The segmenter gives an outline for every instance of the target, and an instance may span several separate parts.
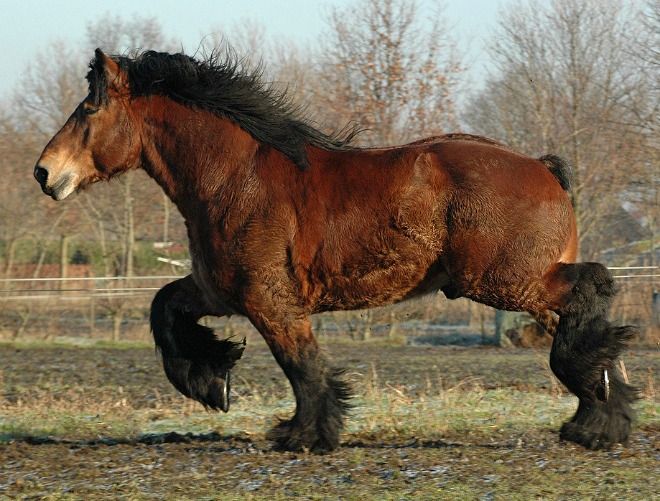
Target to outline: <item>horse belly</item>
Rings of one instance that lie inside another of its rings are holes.
[[[347,260],[342,263],[339,271],[326,278],[320,286],[324,292],[320,302],[322,309],[337,309],[348,310],[379,306],[390,304],[416,296],[439,290],[447,283],[447,275],[440,264],[437,251],[415,242],[399,234],[398,245],[383,247],[361,255],[356,260]]]
[[[448,192],[439,189],[432,180],[436,172],[427,155],[416,161],[408,181],[399,186],[389,203],[385,203],[380,199],[369,206],[361,206],[355,212],[356,216],[346,222],[335,221],[333,235],[327,235],[327,241],[332,243],[325,250],[324,263],[332,263],[326,304],[342,309],[355,309],[388,304],[440,289],[447,283],[447,276],[440,264],[440,258],[446,245],[447,229],[445,221]]]

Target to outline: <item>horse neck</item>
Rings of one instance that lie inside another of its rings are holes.
[[[211,199],[217,203],[218,193],[226,190],[229,182],[238,182],[247,175],[259,143],[231,121],[216,116],[206,111],[191,109],[162,96],[153,96],[144,100],[138,114],[144,118],[142,138],[143,148],[143,168],[162,188],[186,219],[199,210],[199,204]]]

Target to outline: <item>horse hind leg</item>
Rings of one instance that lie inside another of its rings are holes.
[[[171,383],[183,394],[202,403],[205,407],[226,412],[229,408],[229,371],[241,356],[244,349],[244,342],[237,343],[229,340],[218,340],[212,330],[196,323],[203,316],[209,314],[217,314],[204,305],[201,294],[190,275],[165,286],[156,294],[151,307],[151,327],[157,348],[161,352],[164,370]]]
[[[638,398],[636,389],[622,381],[615,368],[615,362],[633,335],[634,329],[628,326],[616,326],[607,321],[607,315],[615,290],[613,279],[607,269],[599,263],[560,264],[550,281],[561,290],[560,305],[556,308],[559,318],[550,356],[550,366],[557,377],[579,400],[578,408],[573,418],[561,426],[560,437],[592,449],[607,448],[616,443],[627,443],[634,415],[631,404]]]
[[[544,310],[540,311],[531,311],[529,312],[540,326],[550,335],[554,337],[558,326],[559,319],[558,315],[550,310]]]

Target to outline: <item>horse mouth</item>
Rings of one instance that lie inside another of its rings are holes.
[[[71,194],[75,190],[75,186],[73,186],[73,176],[70,174],[64,174],[58,182],[51,186],[42,186],[42,192],[49,196],[54,200],[58,201],[62,200]]]

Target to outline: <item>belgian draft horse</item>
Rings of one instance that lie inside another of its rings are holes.
[[[435,137],[398,147],[366,149],[352,146],[353,129],[328,136],[312,126],[285,97],[231,60],[213,56],[202,62],[185,55],[148,51],[134,58],[109,56],[97,50],[88,74],[89,93],[44,150],[33,172],[44,193],[59,201],[87,185],[142,167],[163,189],[185,218],[192,257],[192,274],[163,287],[152,302],[151,327],[168,378],[180,392],[212,409],[228,410],[228,373],[243,352],[243,343],[217,339],[211,330],[196,323],[203,315],[245,315],[263,337],[292,385],[296,400],[295,416],[277,425],[269,434],[278,449],[326,451],[336,448],[351,394],[340,370],[330,366],[313,335],[309,316],[317,312],[369,308],[441,290],[449,299],[465,297],[500,309],[531,312],[555,335],[550,358],[552,371],[579,400],[577,412],[561,429],[561,437],[595,449],[628,440],[636,391],[619,378],[613,365],[631,335],[631,328],[612,326],[606,317],[615,289],[609,271],[599,263],[575,263],[577,243],[576,223],[569,195],[570,167],[554,154],[536,159],[519,154],[492,140],[462,133]]]

